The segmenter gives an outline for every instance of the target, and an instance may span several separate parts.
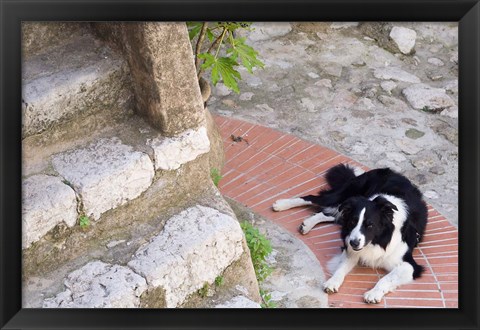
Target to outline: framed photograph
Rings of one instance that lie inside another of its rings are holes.
[[[447,328],[478,329],[479,146],[480,6],[477,1],[338,1],[269,1],[193,2],[143,1],[20,2],[1,0],[2,15],[1,34],[1,218],[0,329],[101,328],[215,329],[388,328]]]

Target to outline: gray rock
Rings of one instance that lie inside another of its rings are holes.
[[[430,172],[434,174],[441,175],[445,173],[445,169],[441,166],[437,165],[432,167],[429,169]]]
[[[412,118],[402,118],[401,120],[402,122],[407,124],[410,125],[414,126],[418,126],[418,124],[416,120]]]
[[[431,190],[424,192],[424,196],[427,198],[434,199],[438,199],[439,197],[438,193],[432,190]]]
[[[322,66],[323,71],[327,74],[338,78],[341,77],[342,73],[343,67],[341,64],[334,62],[328,62],[330,63],[325,63],[323,67]]]
[[[357,60],[353,62],[352,61],[352,66],[357,67],[362,67],[366,65],[365,61],[361,60]]]
[[[396,44],[398,48],[402,53],[407,55],[412,53],[414,49],[417,34],[414,30],[402,27],[394,26],[390,32],[389,36]]]
[[[450,58],[450,62],[457,64],[458,64],[458,52],[454,53]]]
[[[399,81],[413,83],[420,83],[420,79],[414,75],[407,72],[399,68],[395,67],[385,67],[383,68],[378,68],[374,70],[374,77],[378,79]]]
[[[396,152],[387,152],[386,155],[387,159],[391,160],[395,162],[399,163],[406,160],[407,159],[403,154]]]
[[[432,128],[438,135],[442,136],[449,141],[455,145],[458,146],[458,128],[453,126],[448,123],[443,121],[444,120],[437,120],[432,126]]]
[[[214,91],[215,95],[220,96],[225,96],[230,95],[232,91],[226,87],[223,83],[216,83],[218,84],[214,87]]]
[[[316,111],[314,102],[311,99],[307,98],[302,98],[300,102],[302,104],[303,108],[309,112],[314,112]]]
[[[380,95],[379,97],[378,95],[378,100],[384,105],[390,109],[396,111],[404,112],[410,109],[406,103],[399,99],[398,98],[385,95]]]
[[[337,92],[336,91],[332,104],[331,102],[331,107],[338,110],[348,109],[354,105],[358,98],[355,94],[345,90],[341,90]]]
[[[251,92],[246,92],[241,94],[240,93],[239,99],[243,101],[250,101],[255,94]]]
[[[253,31],[248,32],[248,40],[254,42],[263,41],[283,36],[289,33],[292,29],[291,23],[286,22],[266,23],[260,22],[252,24]]]
[[[126,240],[115,240],[110,242],[105,246],[109,249],[110,249],[121,244],[126,243]]]
[[[418,169],[425,170],[430,168],[439,161],[438,160],[432,153],[426,152],[419,156],[412,159],[411,162],[414,167]]]
[[[332,88],[332,81],[329,79],[322,79],[318,81],[313,85],[317,86],[329,88]]]
[[[451,81],[446,81],[443,86],[447,93],[448,92],[454,94],[458,94],[458,80],[449,80]]]
[[[333,22],[330,26],[331,29],[338,30],[344,29],[352,27],[357,27],[359,24],[359,22]]]
[[[426,61],[429,63],[436,66],[440,67],[445,65],[443,61],[440,59],[433,57],[434,58],[430,58]]]
[[[155,169],[170,170],[177,170],[181,165],[186,163],[195,159],[200,155],[206,153],[210,150],[210,142],[208,138],[206,127],[201,127],[195,130],[190,129],[178,136],[170,138],[160,137],[148,141],[147,144],[153,148],[155,161]]]
[[[413,140],[407,139],[403,139],[401,140],[395,140],[395,143],[398,148],[404,153],[408,155],[412,155],[416,154],[422,150]]]
[[[423,109],[427,111],[440,111],[455,105],[455,102],[446,94],[444,89],[434,88],[424,84],[418,84],[407,87],[401,92],[406,98],[410,105],[415,109],[419,110]]]
[[[396,88],[397,86],[398,85],[394,82],[389,80],[387,81],[382,81],[380,85],[382,89],[390,95],[391,95],[392,90]]]
[[[373,110],[375,109],[375,105],[372,101],[372,100],[367,97],[361,97],[363,98],[359,98],[355,103],[353,108],[359,110]]]
[[[370,41],[375,40],[378,45],[388,51],[392,53],[397,53],[401,52],[397,43],[390,35],[393,28],[394,28],[392,24],[388,22],[362,22],[359,26],[359,30],[369,38],[363,38]],[[406,43],[400,41],[400,44],[407,45]]]
[[[125,266],[107,264],[100,261],[95,261],[89,263],[68,275],[65,281],[66,290],[52,298],[44,299],[43,308],[130,308],[139,307],[140,303],[140,297],[147,287],[146,280]]]
[[[262,81],[259,77],[253,75],[249,75],[249,74],[244,76],[244,80],[248,86],[253,87],[258,87],[262,85],[263,84]]]
[[[418,185],[424,185],[428,183],[429,181],[429,179],[427,175],[421,173],[419,174],[414,175],[412,179],[415,184]]]
[[[367,118],[373,118],[374,116],[375,115],[371,112],[364,110],[355,110],[352,112],[352,116],[356,118],[366,119]]]
[[[137,197],[151,185],[154,174],[153,164],[147,154],[133,150],[132,147],[122,144],[118,137],[108,139],[102,139],[84,148],[70,151],[53,156],[52,161],[54,169],[70,183],[81,197],[86,215],[96,220],[106,211],[124,204]]]
[[[440,113],[440,115],[452,118],[458,118],[458,107],[454,106],[449,108],[448,108],[444,110]]]
[[[340,142],[344,141],[347,136],[346,134],[340,131],[329,131],[328,134],[329,137],[333,139],[333,141]]]
[[[243,296],[237,296],[226,302],[216,305],[215,308],[261,308],[260,304],[257,303]]]
[[[449,23],[443,22],[432,22],[425,24],[416,24],[415,28],[418,34],[420,39],[422,39],[430,44],[440,43],[443,47],[450,48],[456,47],[458,44],[458,23],[456,22]]]
[[[238,222],[231,217],[211,208],[200,206],[190,208],[171,218],[167,221],[161,233],[136,252],[134,258],[127,264],[133,269],[147,279],[149,289],[162,288],[165,292],[166,307],[175,307],[182,303],[187,296],[201,288],[206,283],[212,283],[219,274],[240,257],[243,252],[242,243],[244,239],[243,233]]]
[[[412,139],[418,139],[424,136],[425,134],[425,133],[416,129],[412,128],[409,128],[405,133],[406,136]]]
[[[35,175],[23,181],[22,186],[22,247],[27,248],[34,242],[41,238],[58,224],[64,222],[68,227],[72,227],[76,224],[77,218],[77,204],[75,192],[58,177],[43,175]]]
[[[429,79],[433,81],[443,80],[443,75],[439,74],[435,71],[427,71],[426,74]]]

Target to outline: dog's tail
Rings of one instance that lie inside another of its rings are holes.
[[[357,176],[362,174],[363,170],[356,168],[350,166],[346,164],[338,164],[328,170],[325,176],[328,183],[332,189],[337,189],[342,187],[348,182],[353,179]]]

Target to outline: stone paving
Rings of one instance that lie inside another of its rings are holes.
[[[222,133],[227,160],[219,187],[222,194],[242,204],[275,223],[279,224],[305,243],[316,256],[323,267],[332,256],[340,252],[341,243],[338,226],[331,224],[320,224],[306,235],[299,234],[297,229],[304,219],[312,214],[312,208],[299,208],[275,213],[271,207],[275,200],[317,193],[326,184],[323,176],[328,168],[339,163],[349,163],[366,169],[368,168],[348,157],[330,149],[266,127],[217,115],[215,119]],[[425,239],[414,251],[414,255],[418,262],[426,267],[426,272],[421,278],[387,295],[379,305],[371,305],[363,303],[363,293],[372,287],[385,272],[357,266],[347,277],[339,292],[329,296],[328,306],[346,308],[381,308],[385,307],[454,308],[458,307],[458,231],[445,217],[429,205],[429,216]],[[232,135],[237,136],[248,136],[248,140],[236,142],[232,140]]]
[[[429,203],[444,214],[455,227],[458,223],[458,23],[442,23],[310,23],[255,23],[255,30],[248,36],[247,43],[256,49],[266,68],[257,70],[252,75],[240,68],[242,79],[239,83],[240,94],[233,93],[220,84],[211,90],[213,97],[207,103],[212,112],[266,126],[333,149],[372,168],[389,167],[403,173],[419,186]]]

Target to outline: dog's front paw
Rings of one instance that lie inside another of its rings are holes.
[[[337,280],[337,279],[333,277],[331,278],[323,284],[323,288],[326,293],[330,294],[338,292],[339,289],[342,283],[342,281]]]
[[[364,294],[364,301],[367,303],[372,304],[376,304],[380,303],[384,295],[384,293],[380,290],[374,288],[368,291]]]
[[[289,199],[281,199],[274,202],[274,204],[272,206],[273,210],[276,211],[283,211],[289,209],[290,207]]]

